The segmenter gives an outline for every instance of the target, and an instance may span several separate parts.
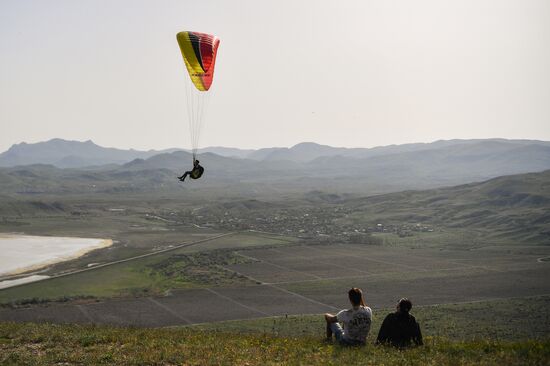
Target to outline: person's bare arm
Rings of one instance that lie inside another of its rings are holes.
[[[334,323],[338,322],[337,317],[335,315],[328,313],[327,312],[324,316],[327,323]]]

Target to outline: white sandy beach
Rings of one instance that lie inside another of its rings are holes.
[[[87,238],[61,237],[35,236],[12,234],[0,234],[0,276],[12,275],[34,269],[37,269],[51,264],[80,257],[86,253],[93,250],[110,246],[113,242],[109,239]]]

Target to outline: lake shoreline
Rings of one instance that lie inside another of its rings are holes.
[[[13,277],[27,272],[36,271],[57,263],[73,260],[78,258],[94,250],[106,248],[113,245],[113,239],[95,238],[68,237],[38,236],[15,233],[0,233],[0,249],[3,254],[3,258],[0,258],[0,279],[4,278]]]

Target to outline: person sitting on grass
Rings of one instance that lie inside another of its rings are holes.
[[[367,337],[369,333],[372,319],[372,312],[371,308],[365,305],[362,291],[358,288],[353,288],[349,290],[348,295],[352,308],[346,310],[342,310],[335,315],[331,314],[325,314],[326,325],[326,332],[327,340],[332,341],[333,333],[338,343],[342,345],[365,345]]]
[[[415,317],[409,314],[409,313],[412,308],[412,303],[408,298],[403,298],[398,301],[396,308],[396,312],[388,314],[384,320],[379,331],[376,343],[381,344],[391,345],[398,348],[404,348],[413,345],[419,346],[423,344],[422,337],[419,324],[416,321]]]

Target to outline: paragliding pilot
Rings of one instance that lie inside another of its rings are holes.
[[[182,176],[178,177],[179,180],[183,182],[188,175],[193,179],[199,179],[202,175],[204,172],[204,168],[199,164],[199,160],[193,159],[193,169],[190,171],[186,171]]]

